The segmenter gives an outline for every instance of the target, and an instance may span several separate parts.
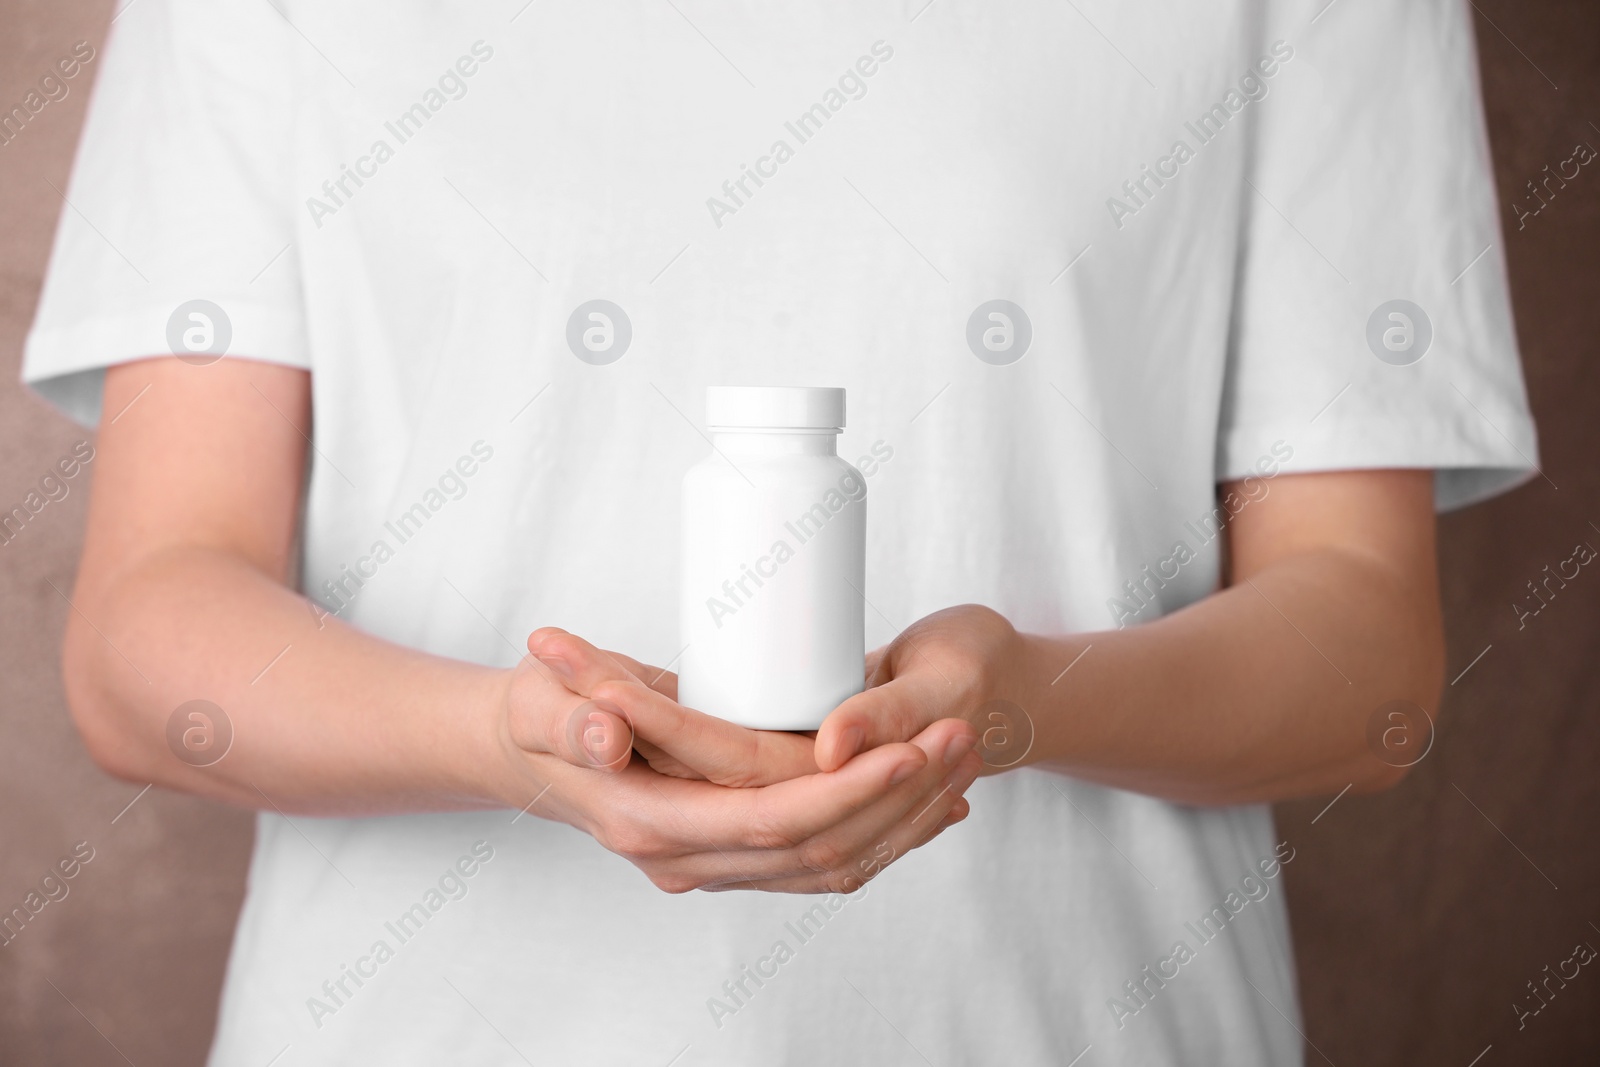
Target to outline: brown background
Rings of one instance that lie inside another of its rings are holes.
[[[1282,806],[1282,832],[1299,850],[1287,873],[1311,1064],[1426,1065],[1600,1063],[1600,967],[1587,968],[1519,1032],[1512,1005],[1583,939],[1600,948],[1600,648],[1600,570],[1587,569],[1520,632],[1511,605],[1545,566],[1567,558],[1581,539],[1600,547],[1600,377],[1592,342],[1600,325],[1600,166],[1587,168],[1520,232],[1508,206],[1546,166],[1568,158],[1579,139],[1600,147],[1600,5],[1591,0],[1479,0],[1475,17],[1523,356],[1548,479],[1442,521],[1442,571],[1450,639],[1451,679],[1489,649],[1448,691],[1435,748],[1396,792]],[[50,904],[0,956],[0,1060],[8,1064],[202,1063],[252,842],[250,815],[159,790],[140,791],[103,775],[89,762],[66,719],[54,648],[70,607],[51,585],[70,591],[86,499],[81,478],[0,553],[0,911],[8,911],[80,840],[96,849],[65,900]],[[83,435],[14,384],[50,243],[70,167],[89,86],[81,79],[0,154],[0,505],[8,509]],[[8,106],[78,39],[101,42],[113,7],[105,0],[0,0],[0,101]]]

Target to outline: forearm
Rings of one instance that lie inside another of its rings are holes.
[[[118,775],[256,808],[322,815],[377,813],[517,805],[526,786],[500,735],[499,717],[510,672],[439,658],[393,645],[312,610],[307,601],[233,555],[186,547],[156,555],[103,582],[92,575],[80,587],[67,637],[65,661],[69,704],[88,746],[102,766]],[[231,750],[211,766],[192,767],[167,747],[167,721],[178,706],[195,698],[212,702],[225,712],[234,734]]]
[[[1433,713],[1441,684],[1443,655],[1433,574],[1407,574],[1358,554],[1324,550],[1283,560],[1196,604],[1145,626],[1065,638],[1024,635],[1018,667],[1006,672],[1005,695],[1027,711],[1036,735],[1027,761],[1054,767],[1082,778],[1187,803],[1226,804],[1272,801],[1316,793],[1385,788],[1403,773],[1376,758],[1366,744],[1366,726],[1373,712],[1390,700],[1409,700]],[[1076,666],[1060,674],[1086,648]]]

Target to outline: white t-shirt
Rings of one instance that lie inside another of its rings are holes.
[[[821,384],[849,389],[845,458],[886,453],[869,479],[868,645],[943,606],[981,601],[1029,632],[1080,632],[1151,620],[1216,588],[1215,483],[1254,473],[1245,507],[1282,471],[1431,466],[1442,508],[1505,490],[1535,469],[1536,446],[1517,363],[1467,14],[1455,0],[1225,4],[847,2],[431,4],[144,0],[123,10],[108,44],[24,369],[27,381],[78,419],[96,420],[102,367],[191,345],[310,369],[316,420],[304,543],[304,588],[353,625],[421,649],[506,666],[529,630],[551,623],[658,665],[675,657],[678,481],[707,448],[699,432],[706,384]],[[1287,1064],[1302,1056],[1280,863],[1315,841],[1278,843],[1267,807],[1198,810],[1029,768],[977,782],[969,818],[847,899],[737,893],[667,896],[579,831],[512,812],[329,820],[262,815],[211,1062],[224,1067],[346,1063],[821,1064]]]

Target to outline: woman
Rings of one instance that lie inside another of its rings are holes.
[[[116,20],[23,372],[42,394],[100,430],[89,526],[64,653],[70,707],[91,752],[109,772],[258,809],[256,851],[211,1062],[884,1063],[1286,1063],[1301,1053],[1281,875],[1297,848],[1273,833],[1270,801],[1390,786],[1405,773],[1392,730],[1426,730],[1443,671],[1432,514],[1507,489],[1536,469],[1494,218],[1468,17],[1457,3],[1206,5],[550,5],[392,7],[141,0]],[[870,685],[809,736],[752,733],[675,703],[677,481],[704,452],[697,398],[723,382],[845,385],[852,405],[842,453],[873,456],[867,575]]]

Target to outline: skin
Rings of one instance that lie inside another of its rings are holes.
[[[201,368],[163,357],[114,367],[106,375],[104,411],[122,413],[100,430],[86,539],[63,651],[69,707],[92,756],[110,773],[250,807],[323,816],[508,807],[573,825],[637,865],[659,888],[847,892],[968,814],[964,792],[986,767],[973,747],[980,734],[1028,739],[1017,766],[1035,765],[1188,804],[1230,804],[1391,785],[1404,773],[1377,760],[1365,745],[1367,717],[1393,698],[1436,707],[1443,657],[1434,560],[1431,476],[1425,471],[1369,471],[1280,477],[1230,523],[1228,589],[1153,623],[1115,632],[1064,636],[1021,634],[993,610],[968,604],[926,617],[868,659],[870,689],[837,708],[815,736],[749,731],[677,705],[675,677],[552,628],[529,635],[529,655],[514,669],[489,669],[396,646],[320,614],[288,586],[310,424],[310,377],[305,371],[232,358]],[[199,696],[224,708],[236,732],[232,749],[212,767],[192,768],[166,748],[166,723],[174,708]],[[1014,708],[997,728],[994,700]]]
[[[627,724],[596,709],[530,657],[514,669],[495,669],[433,656],[381,640],[319,612],[287,586],[310,427],[310,377],[302,370],[230,358],[202,368],[164,357],[111,368],[106,375],[104,411],[118,414],[100,430],[85,542],[63,648],[68,706],[92,756],[111,774],[264,810],[330,816],[509,807],[575,826],[635,864],[660,888],[673,892],[736,885],[801,892],[847,892],[942,829],[980,769],[972,727],[949,719],[824,772],[776,775],[757,769],[733,785],[657,772],[645,761],[628,759]],[[209,768],[190,767],[166,747],[167,720],[179,705],[201,697],[223,708],[235,731],[232,749]],[[594,752],[583,742],[610,737]]]
[[[1431,471],[1394,470],[1277,475],[1264,496],[1244,507],[1228,526],[1228,587],[1150,624],[1097,633],[1052,636],[1020,633],[998,613],[978,605],[955,606],[921,619],[868,658],[868,688],[832,712],[810,743],[791,734],[781,757],[796,767],[836,768],[853,755],[948,717],[969,723],[993,743],[985,774],[1033,765],[1190,805],[1263,803],[1339,791],[1373,792],[1392,787],[1407,771],[1380,760],[1367,742],[1372,714],[1389,701],[1406,700],[1434,715],[1442,685],[1444,650],[1436,571]],[[574,688],[623,713],[661,715],[675,692],[669,675],[655,683],[657,691],[609,682],[628,662],[560,631],[537,631],[529,647]],[[740,744],[736,728],[679,708],[682,725],[732,748]],[[665,758],[658,763],[668,774],[705,772]],[[634,674],[647,679],[655,672],[634,664]],[[1243,494],[1242,482],[1223,487]]]

